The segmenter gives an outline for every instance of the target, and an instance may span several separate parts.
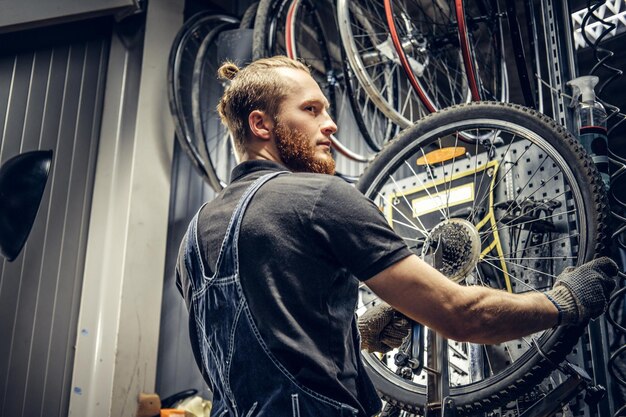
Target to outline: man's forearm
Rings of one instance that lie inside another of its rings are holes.
[[[365,282],[373,291],[395,308],[412,319],[437,331],[447,338],[459,341],[467,341],[479,343],[496,343],[524,336],[556,325],[558,320],[558,310],[543,293],[512,294],[499,290],[478,286],[464,286],[454,283],[439,272],[415,256],[410,256]]]
[[[523,294],[512,294],[505,291],[476,286],[463,287],[466,292],[467,304],[459,306],[458,319],[463,325],[461,329],[456,330],[459,334],[455,336],[465,341],[488,344],[492,344],[518,338],[555,326],[558,320],[558,311],[554,305],[543,293],[535,292]]]

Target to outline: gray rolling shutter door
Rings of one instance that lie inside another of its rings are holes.
[[[19,257],[12,263],[0,259],[0,416],[67,416],[68,409],[83,268],[100,125],[110,34],[107,23],[104,30],[95,30],[93,22],[77,30],[75,26],[37,30],[36,36],[32,36],[32,31],[0,36],[0,163],[21,152],[38,149],[53,149],[54,155],[51,172],[36,220],[27,243]],[[49,37],[56,37],[52,45]]]

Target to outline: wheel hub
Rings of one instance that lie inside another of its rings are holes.
[[[432,249],[440,253],[441,259],[439,269],[442,273],[455,282],[459,282],[463,281],[469,272],[473,270],[479,261],[481,245],[479,233],[475,226],[470,222],[466,220],[453,218],[445,220],[434,227],[430,232],[423,247],[422,252],[423,257]]]

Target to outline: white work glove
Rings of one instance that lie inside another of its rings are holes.
[[[368,310],[364,314],[358,318],[358,328],[361,335],[361,347],[371,353],[374,352],[386,353],[391,350],[400,346],[404,338],[408,335],[410,328],[410,321],[403,315],[387,304],[383,302]]]
[[[585,324],[591,319],[598,317],[606,310],[610,295],[616,285],[615,277],[618,273],[618,265],[608,257],[602,257],[588,262],[578,267],[567,267],[558,277],[552,289],[544,293],[555,305],[559,311],[559,325],[578,325]]]

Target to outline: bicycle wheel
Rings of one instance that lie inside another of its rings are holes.
[[[426,0],[385,0],[384,4],[387,22],[394,47],[410,84],[428,111],[432,112],[445,107],[474,100],[496,100],[505,101],[505,76],[501,37],[500,22],[496,0],[477,0],[466,6],[463,0],[432,1]]]
[[[358,182],[357,188],[377,203],[394,229],[419,256],[435,241],[443,242],[444,263],[441,270],[446,276],[465,285],[484,285],[516,293],[550,289],[556,276],[566,266],[581,264],[603,250],[605,239],[606,196],[596,169],[575,138],[549,118],[517,105],[488,102],[480,102],[454,106],[428,116],[403,133],[380,152]],[[520,339],[496,345],[479,345],[449,341],[450,394],[455,404],[457,415],[474,415],[514,399],[540,382],[552,369],[552,362],[559,363],[572,348],[582,332],[582,327],[558,327]],[[426,401],[426,373],[399,372],[392,353],[381,357],[363,353],[367,370],[384,399],[408,411],[422,411]],[[359,314],[377,302],[376,297],[364,285],[360,292]],[[535,341],[546,356],[536,353]]]
[[[258,6],[254,23],[253,42],[253,60],[280,54],[285,55],[286,51],[284,33],[284,26],[288,9],[291,2],[287,0],[260,0]]]
[[[205,36],[199,47],[194,64],[192,80],[191,103],[194,126],[194,131],[203,145],[207,156],[207,165],[211,167],[210,184],[214,190],[219,191],[227,185],[230,173],[234,167],[239,162],[232,137],[226,126],[222,124],[217,109],[217,104],[224,91],[225,83],[219,82],[216,78],[218,68],[221,63],[217,61],[218,53],[219,35],[224,31],[237,28],[240,24],[235,19],[218,25]]]
[[[352,114],[365,142],[373,152],[379,152],[387,142],[397,135],[400,129],[398,125],[385,115],[371,100],[357,79],[353,72],[345,55],[343,48],[341,48],[342,55],[344,82],[344,93],[350,105]],[[393,96],[398,97],[397,93]]]
[[[259,2],[254,2],[247,8],[241,18],[239,29],[253,29],[257,13]]]
[[[337,11],[338,23],[342,46],[345,50],[350,67],[362,89],[373,104],[397,125],[402,128],[409,126],[426,112],[407,79],[396,54],[387,28],[384,8],[381,3],[371,0],[337,0]]]
[[[500,11],[498,0],[475,0],[471,1],[455,0],[457,23],[462,54],[466,72],[469,76],[469,85],[473,100],[496,101],[508,102],[508,81],[505,56],[504,52],[502,23],[503,15]]]
[[[202,41],[220,25],[228,22],[234,23],[239,21],[229,16],[215,14],[208,12],[200,12],[189,19],[181,28],[177,34],[171,47],[168,62],[168,95],[170,111],[173,117],[177,139],[192,161],[194,167],[203,178],[215,189],[219,183],[205,145],[194,127],[192,104],[193,76],[195,61]]]

